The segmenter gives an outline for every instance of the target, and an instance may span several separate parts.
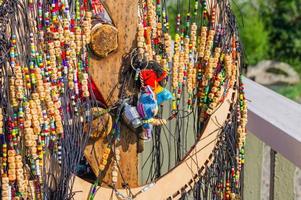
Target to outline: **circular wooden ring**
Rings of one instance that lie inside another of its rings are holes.
[[[190,151],[181,163],[166,174],[153,183],[135,188],[131,188],[132,193],[134,194],[135,199],[147,200],[158,199],[167,199],[171,196],[171,199],[179,199],[183,190],[183,189],[187,192],[193,188],[198,179],[199,175],[201,174],[200,167],[205,165],[205,163],[210,162],[209,159],[214,148],[216,147],[217,143],[216,139],[220,132],[221,131],[215,121],[217,120],[223,124],[227,121],[228,112],[232,103],[230,94],[236,93],[232,88],[226,99],[221,105],[218,110],[212,114],[201,137],[196,144],[192,147]],[[85,199],[89,196],[89,192],[92,184],[76,176],[73,187],[73,191],[82,191],[75,194],[74,199]],[[100,186],[102,187],[98,187],[95,199],[118,199],[115,193],[112,197],[113,190],[110,188]],[[118,192],[126,196],[128,191],[125,189],[118,189]],[[144,189],[148,187],[148,190]]]

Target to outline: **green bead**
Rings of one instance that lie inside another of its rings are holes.
[[[206,94],[209,93],[209,86],[206,86],[205,91]]]

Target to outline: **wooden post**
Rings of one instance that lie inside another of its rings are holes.
[[[91,59],[90,73],[97,87],[103,96],[109,106],[112,105],[118,101],[120,73],[122,65],[123,56],[130,53],[131,49],[135,47],[135,42],[137,26],[138,0],[107,0],[105,3],[109,13],[118,31],[118,46],[117,50],[111,53],[106,58],[99,58],[93,55]],[[125,127],[121,127],[121,139],[120,154],[121,158],[119,163],[121,172],[124,179],[124,182],[119,174],[117,187],[121,187],[122,183],[126,182],[130,187],[134,187],[138,185],[138,167],[137,144],[137,135]],[[101,138],[99,140],[88,146],[87,148],[92,151],[93,145],[95,150],[91,153],[91,157],[87,158],[94,171],[97,167],[96,163],[101,160],[104,142]],[[106,173],[104,180],[110,182],[111,182],[111,170],[109,169]]]

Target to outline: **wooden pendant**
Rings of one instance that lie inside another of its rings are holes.
[[[100,57],[107,57],[109,53],[110,53],[118,48],[118,30],[113,26],[109,24],[105,24],[99,23],[92,28],[91,35],[91,47],[95,55],[96,55]]]
[[[93,171],[96,176],[98,176],[99,170],[99,165],[100,165],[104,147],[107,144],[104,144],[104,138],[111,132],[112,128],[112,117],[107,113],[93,120],[92,125],[92,131],[87,145],[84,151],[84,154]],[[96,108],[93,110],[100,112],[104,111],[103,110],[102,108]]]

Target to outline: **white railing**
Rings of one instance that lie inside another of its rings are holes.
[[[247,130],[255,135],[274,150],[278,152],[297,166],[301,168],[301,105],[286,98],[244,77],[243,80],[245,85],[246,97],[248,101],[249,114]]]

